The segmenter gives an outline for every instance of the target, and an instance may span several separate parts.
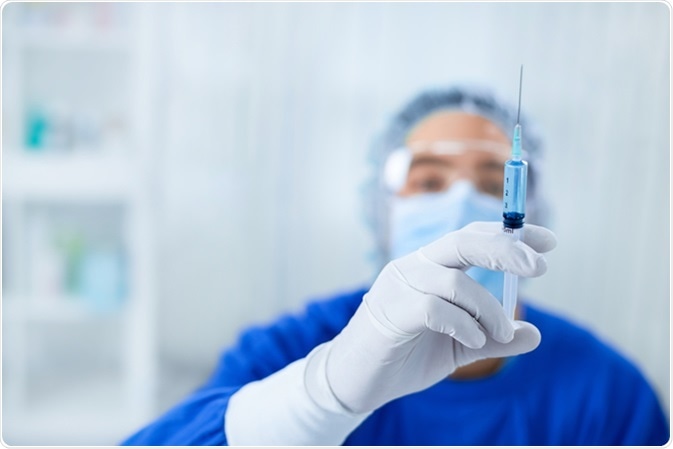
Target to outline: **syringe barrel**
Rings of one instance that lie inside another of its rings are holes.
[[[509,159],[505,165],[504,176],[503,209],[503,224],[505,228],[518,229],[524,226],[526,196],[527,176],[528,165],[527,162],[519,159]]]

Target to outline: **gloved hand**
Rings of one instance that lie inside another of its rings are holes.
[[[483,358],[503,357],[532,351],[540,342],[540,332],[529,323],[509,321],[497,299],[463,272],[471,265],[511,272],[521,276],[538,276],[546,272],[546,262],[541,254],[552,249],[556,243],[553,233],[544,228],[526,224],[520,242],[502,233],[500,222],[472,224],[453,232],[409,255],[393,261],[385,267],[345,328],[334,339],[315,348],[306,358],[298,360],[264,379],[247,384],[231,397],[225,415],[225,434],[230,445],[339,445],[374,410],[394,399],[429,387],[446,377],[458,367]]]
[[[325,385],[344,408],[353,413],[369,412],[396,398],[425,389],[445,378],[457,368],[480,359],[511,356],[531,351],[540,343],[540,332],[530,323],[508,320],[498,300],[463,271],[471,266],[510,272],[523,277],[537,277],[546,271],[546,262],[541,253],[552,250],[556,243],[553,233],[542,227],[526,225],[520,242],[501,232],[501,224],[480,222],[471,224],[385,266],[347,326],[331,341],[319,347],[308,356],[305,381],[309,395],[320,404],[325,395]]]

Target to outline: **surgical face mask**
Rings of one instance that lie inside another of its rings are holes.
[[[406,255],[438,239],[449,232],[457,230],[474,221],[502,221],[502,202],[495,197],[480,193],[469,181],[460,181],[453,184],[448,190],[438,193],[429,193],[406,197],[394,196],[391,201],[391,222],[389,250],[392,259]],[[502,300],[503,276],[501,272],[488,270],[480,267],[471,267],[465,272],[483,286],[500,301]]]

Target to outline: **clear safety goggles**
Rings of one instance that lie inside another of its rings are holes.
[[[492,159],[503,163],[508,159],[511,152],[511,146],[505,143],[485,140],[444,140],[446,141],[415,142],[404,147],[396,148],[387,158],[384,165],[384,183],[390,193],[398,193],[404,186],[414,159],[423,155],[431,155],[444,156],[449,161],[453,156],[457,159],[469,157],[468,153],[490,155]],[[527,154],[524,149],[523,154],[524,160]]]

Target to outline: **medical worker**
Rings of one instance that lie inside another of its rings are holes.
[[[585,329],[522,300],[514,323],[505,316],[500,302],[504,270],[525,277],[541,276],[547,269],[544,254],[557,244],[552,232],[533,223],[542,223],[543,209],[538,185],[541,143],[523,117],[525,155],[530,163],[528,217],[521,242],[516,242],[501,232],[503,172],[515,117],[512,109],[484,90],[453,88],[422,93],[399,112],[377,143],[374,156],[380,167],[367,205],[386,263],[371,286],[309,303],[301,313],[282,316],[273,323],[251,327],[223,355],[209,380],[172,409],[123,442],[132,445],[664,445],[669,439],[669,425],[653,390],[636,366]]]

